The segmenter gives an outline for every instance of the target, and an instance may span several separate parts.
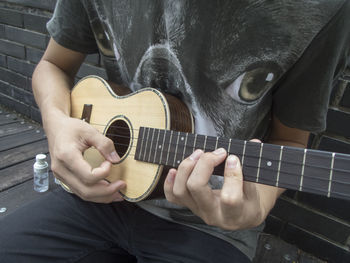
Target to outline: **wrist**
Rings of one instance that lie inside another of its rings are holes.
[[[64,126],[64,123],[71,117],[62,110],[58,109],[50,109],[44,111],[46,112],[42,112],[42,117],[43,127],[47,135],[53,133],[59,129],[59,128]]]

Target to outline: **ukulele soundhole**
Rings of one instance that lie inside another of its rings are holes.
[[[105,135],[113,141],[116,150],[121,159],[123,160],[125,156],[126,156],[130,145],[131,137],[130,128],[128,124],[125,120],[121,119],[120,119],[113,121],[110,126],[109,126]]]

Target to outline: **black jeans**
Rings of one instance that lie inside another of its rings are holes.
[[[189,227],[167,221],[151,214],[132,203],[124,202],[109,204],[99,204],[83,201],[79,198],[60,189],[56,190],[7,216],[0,221],[0,262],[10,263],[31,262],[35,263],[46,262],[98,262],[102,263],[117,262],[223,262],[250,262],[248,258],[240,251],[225,241]]]

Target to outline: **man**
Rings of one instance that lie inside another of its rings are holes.
[[[87,53],[100,52],[109,80],[134,90],[150,86],[178,97],[186,103],[195,116],[195,133],[244,139],[256,138],[274,144],[306,147],[309,133],[323,130],[333,77],[344,68],[349,49],[349,1],[226,1],[202,3],[181,1],[97,1],[59,1],[48,28],[52,38],[33,76],[33,90],[42,114],[44,127],[48,138],[53,171],[57,177],[71,189],[74,195],[59,190],[1,222],[2,237],[10,241],[0,250],[6,262],[52,262],[60,260],[74,262],[168,262],[248,262],[254,255],[258,235],[263,227],[263,222],[283,189],[243,181],[242,167],[238,158],[221,149],[211,152],[195,151],[181,163],[177,170],[171,169],[164,184],[165,199],[150,200],[134,204],[124,202],[119,192],[126,184],[122,181],[108,183],[103,179],[107,177],[111,167],[119,158],[112,142],[83,121],[70,118],[70,92],[76,74]],[[106,160],[94,170],[83,158],[81,153],[91,146],[96,147]],[[214,167],[226,161],[224,181],[212,175]]]

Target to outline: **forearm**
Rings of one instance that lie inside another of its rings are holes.
[[[64,116],[64,115],[69,116],[70,112],[70,88],[72,84],[72,78],[62,70],[55,65],[50,62],[45,60],[41,60],[34,72],[32,82],[33,90],[36,101],[41,111],[42,119],[44,127],[46,132],[50,132],[50,129],[58,118]]]
[[[34,71],[32,83],[34,95],[37,103],[41,111],[44,127],[47,128],[55,125],[59,117],[70,115],[70,89],[73,84],[75,75],[84,59],[85,59],[85,54],[67,49],[57,43],[52,39],[51,39],[45,52],[43,57]]]

